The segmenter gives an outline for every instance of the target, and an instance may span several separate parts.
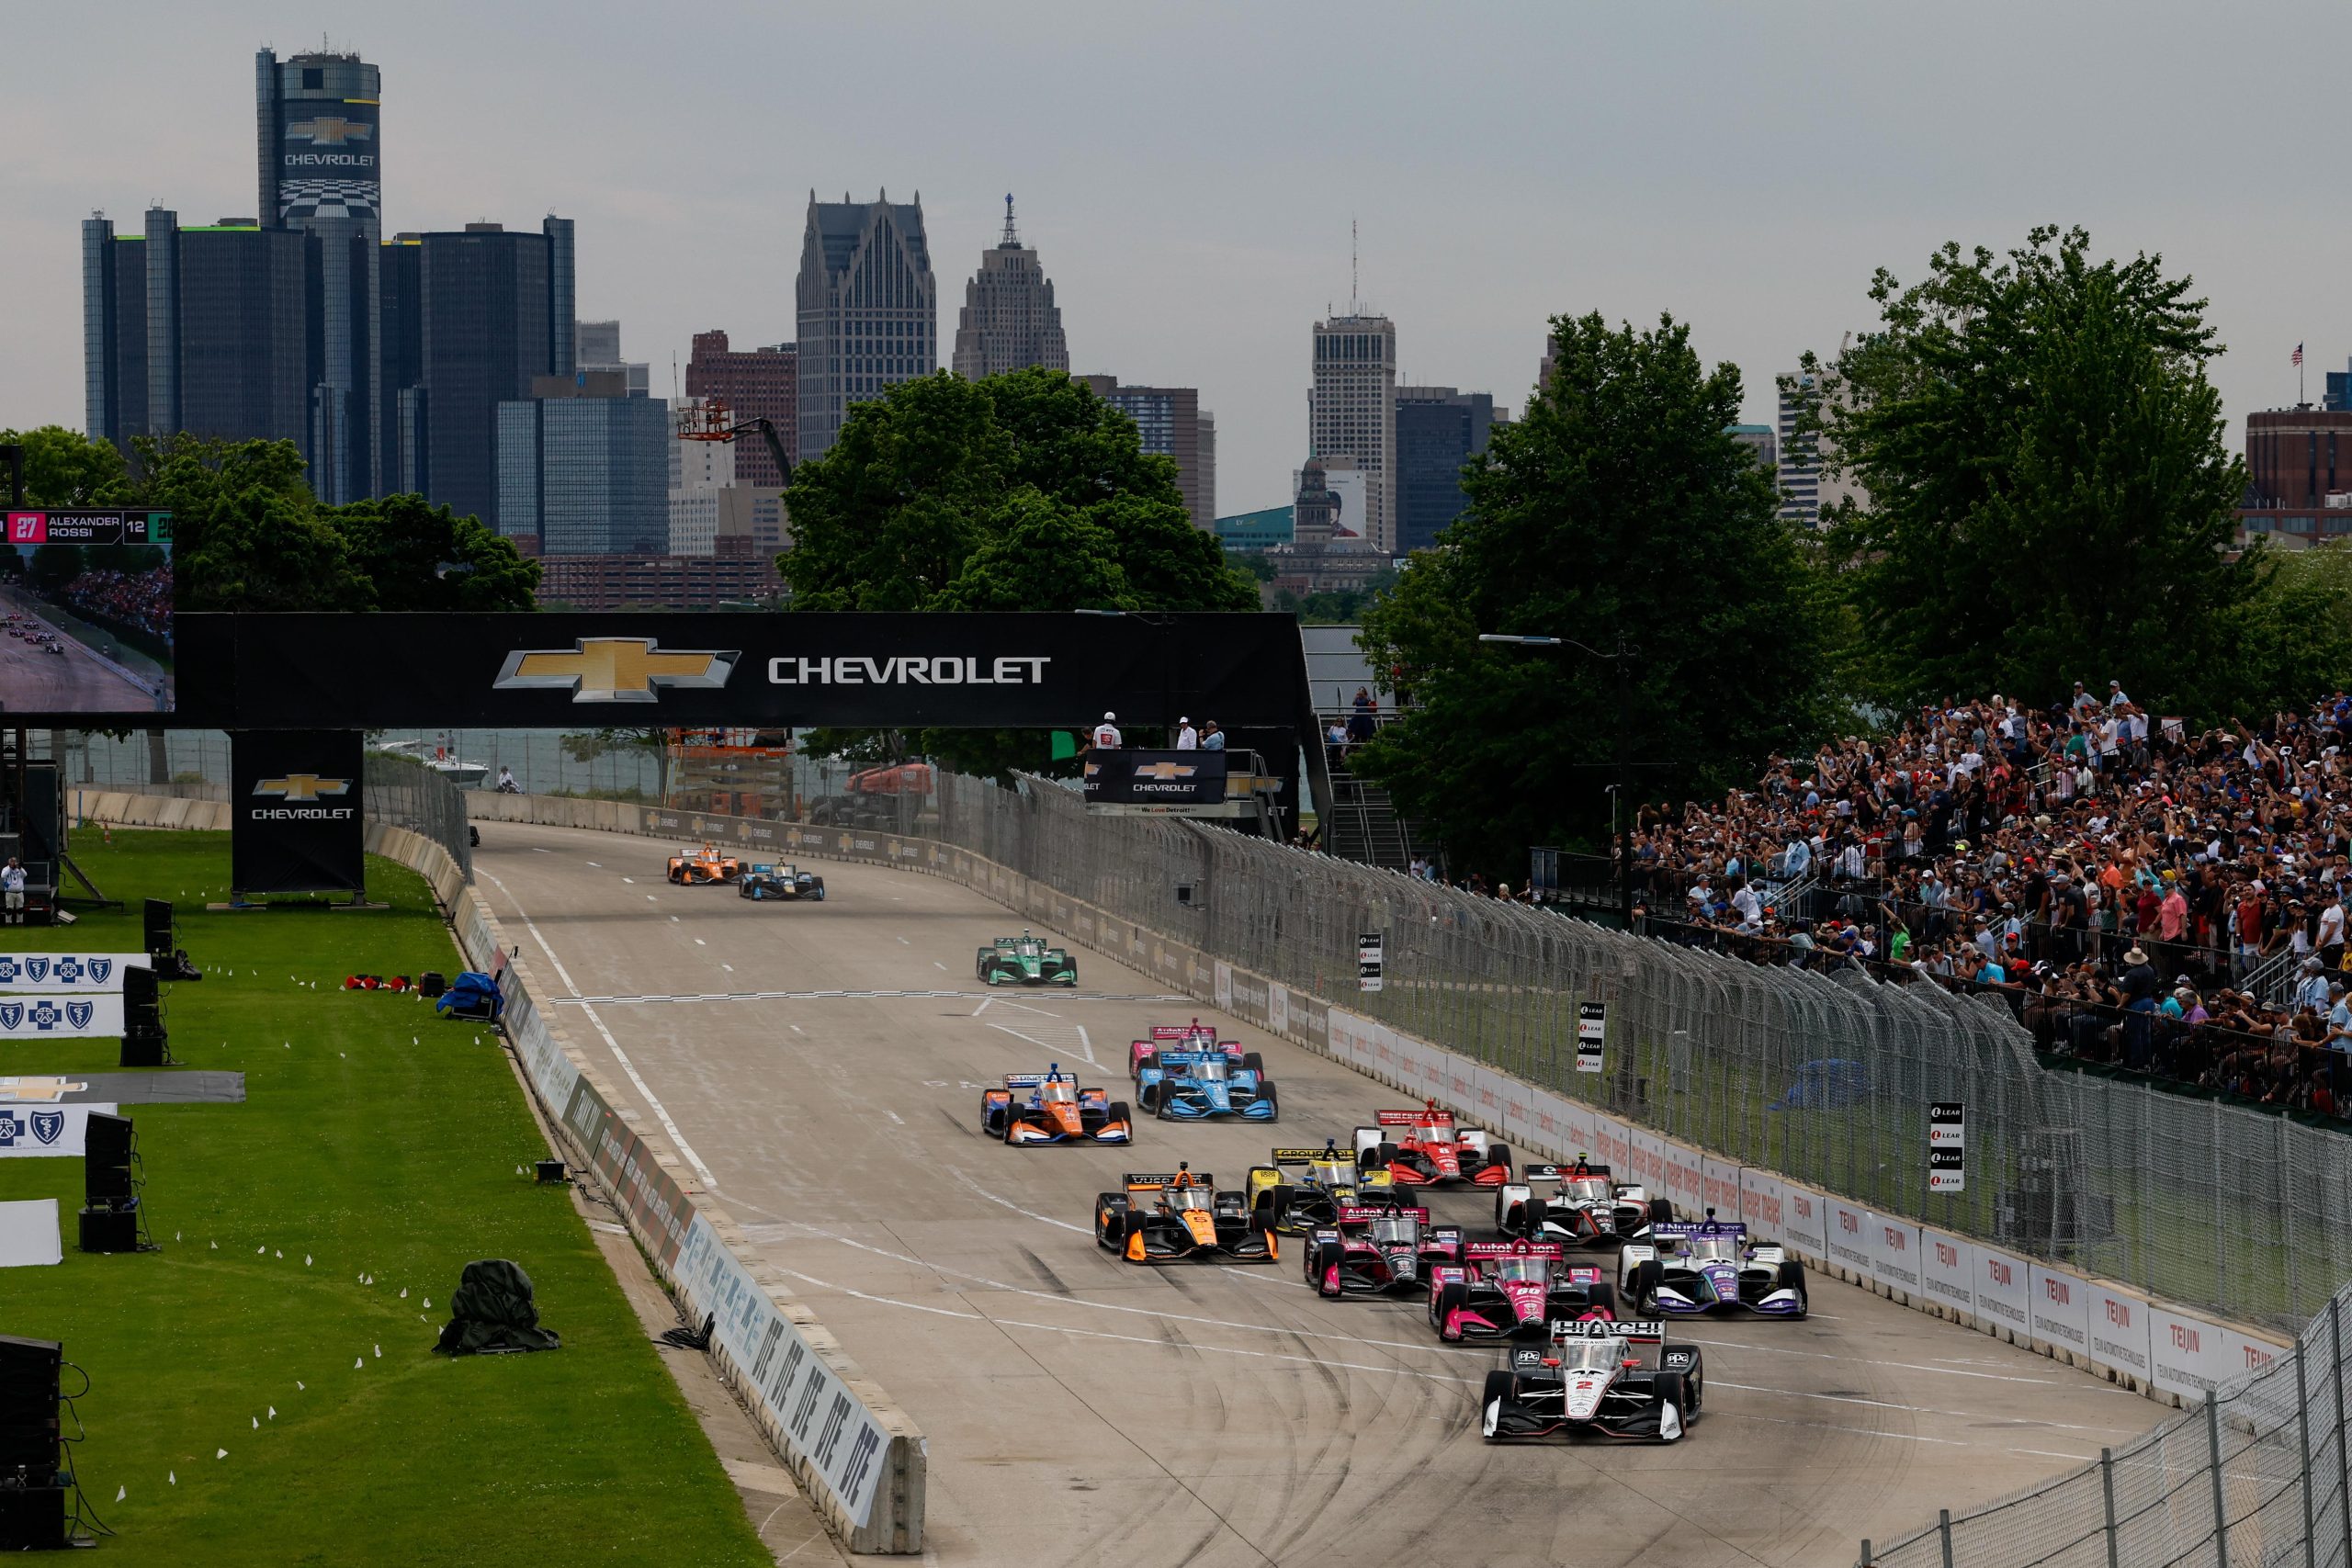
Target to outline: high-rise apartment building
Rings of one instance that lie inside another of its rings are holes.
[[[1452,387],[1404,387],[1396,393],[1396,434],[1397,459],[1395,554],[1430,547],[1438,536],[1468,505],[1461,482],[1462,470],[1473,457],[1485,451],[1497,414],[1492,396],[1483,392],[1464,393]]]
[[[893,204],[884,195],[872,203],[820,203],[811,191],[797,287],[798,331],[796,391],[798,460],[820,457],[838,436],[851,403],[874,398],[891,384],[932,373],[937,367],[936,295],[919,195],[913,204]]]
[[[1069,371],[1069,358],[1053,285],[1044,275],[1035,249],[1021,245],[1015,228],[1012,196],[1007,195],[1004,232],[1000,244],[983,253],[980,266],[968,283],[954,344],[952,367],[956,374],[971,379],[1029,367]]]
[[[526,399],[500,401],[494,410],[497,475],[496,527],[503,536],[536,538],[539,555],[568,556],[639,552],[661,555],[668,548],[668,486],[672,426],[666,400],[629,396],[625,374],[606,371],[536,378]]]
[[[1137,426],[1144,453],[1170,457],[1177,466],[1179,488],[1193,526],[1213,532],[1215,517],[1213,468],[1204,468],[1200,444],[1204,417],[1199,411],[1196,389],[1123,386],[1114,376],[1091,374],[1080,377],[1096,395],[1127,415]],[[1214,461],[1213,425],[1211,422],[1210,462]]]
[[[380,271],[390,280],[385,314],[385,363],[413,366],[413,378],[393,393],[394,430],[389,440],[385,490],[413,491],[490,524],[498,515],[501,480],[496,444],[498,407],[531,396],[535,378],[573,374],[571,220],[550,216],[537,232],[506,230],[497,223],[472,223],[461,231],[400,235],[386,250]]]
[[[1821,510],[1821,466],[1816,437],[1797,428],[1802,405],[1798,395],[1784,385],[1778,394],[1778,436],[1775,467],[1781,501],[1779,515],[1783,520],[1807,530],[1819,528]]]
[[[306,435],[311,369],[307,354],[305,241],[300,233],[262,228],[247,218],[182,228],[175,212],[159,207],[148,211],[141,233],[119,237],[102,215],[84,220],[85,422],[88,433],[128,451],[133,435],[187,433],[228,439],[288,439],[301,445]]]
[[[1363,478],[1369,543],[1377,552],[1397,554],[1396,474],[1396,358],[1395,324],[1385,317],[1351,314],[1316,322],[1313,329],[1314,380],[1310,399],[1309,456],[1316,457],[1349,457]]]
[[[383,387],[378,336],[382,159],[379,70],[353,54],[318,51],[281,60],[267,48],[256,54],[258,220],[265,229],[300,231],[315,242],[314,375],[309,388],[307,455],[311,487],[322,501],[342,504],[377,492]]]
[[[731,350],[728,333],[717,330],[695,333],[684,383],[686,396],[723,402],[736,425],[756,417],[769,418],[789,461],[797,462],[797,356],[795,344],[784,344],[741,352]],[[785,481],[765,442],[749,434],[737,441],[736,471],[742,483],[774,489]]]

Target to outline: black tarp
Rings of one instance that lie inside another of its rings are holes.
[[[450,1355],[531,1351],[560,1348],[560,1337],[553,1331],[539,1327],[530,1279],[519,1265],[506,1259],[468,1262],[451,1303],[452,1320],[445,1326],[435,1350]]]

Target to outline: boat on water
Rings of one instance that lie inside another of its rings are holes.
[[[438,741],[428,741],[422,739],[378,741],[374,750],[407,758],[438,773],[460,788],[478,787],[485,782],[490,771],[488,764],[460,760],[456,754],[456,749],[446,736]]]

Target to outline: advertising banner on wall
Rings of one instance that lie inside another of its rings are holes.
[[[1941,1231],[1923,1229],[1921,1235],[1921,1295],[1927,1300],[1964,1317],[1975,1316],[1973,1243]]]
[[[2230,1371],[2223,1329],[2199,1319],[2151,1305],[2151,1362],[2154,1380],[2160,1389],[2200,1400]]]
[[[1220,806],[1227,800],[1227,752],[1221,750],[1119,750],[1091,752],[1083,762],[1083,796],[1090,807],[1171,807]]]
[[[1920,1227],[1906,1221],[1872,1213],[1868,1222],[1872,1276],[1880,1284],[1910,1298],[1923,1294]]]
[[[232,888],[239,893],[360,892],[364,886],[363,735],[356,730],[235,731],[232,746]]]
[[[2089,1354],[2088,1333],[2089,1286],[2084,1279],[2068,1271],[2048,1269],[2037,1262],[2030,1265],[2029,1304],[2031,1338],[2048,1348],[2070,1352],[2087,1360]]]
[[[65,993],[8,993],[0,996],[0,1045],[47,1039],[120,1036],[125,1033],[123,997],[119,994]]]
[[[1828,1257],[1826,1242],[1827,1218],[1826,1200],[1818,1193],[1791,1183],[1783,1183],[1782,1190],[1787,1209],[1786,1241],[1815,1258]]]
[[[1864,1208],[1835,1196],[1826,1196],[1822,1201],[1826,1215],[1824,1251],[1834,1262],[1868,1279],[1873,1278],[1870,1244],[1872,1216]]]
[[[0,991],[45,991],[119,992],[124,989],[123,970],[150,967],[151,960],[147,953],[0,953]]]
[[[0,1157],[84,1157],[88,1120],[92,1112],[111,1115],[117,1111],[115,1104],[78,1103],[46,1107],[0,1104]]]
[[[2093,1280],[2087,1283],[2087,1328],[2089,1355],[2094,1364],[2144,1381],[2151,1379],[2151,1316],[2145,1300]]]
[[[1997,1251],[1981,1244],[1973,1244],[1973,1275],[1979,1326],[2000,1329],[2011,1335],[2030,1337],[2030,1266],[2023,1258]]]

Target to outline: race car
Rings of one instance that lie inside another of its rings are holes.
[[[1432,1269],[1459,1261],[1464,1238],[1458,1227],[1430,1227],[1427,1208],[1346,1205],[1339,1208],[1336,1224],[1310,1232],[1304,1255],[1306,1280],[1323,1297],[1360,1294],[1382,1295],[1423,1292]]]
[[[1005,1089],[983,1090],[981,1119],[983,1132],[1018,1147],[1086,1141],[1103,1144],[1126,1144],[1132,1140],[1131,1114],[1127,1103],[1109,1101],[1104,1089],[1078,1087],[1075,1078],[1052,1063],[1046,1074],[1008,1074],[1004,1079]]]
[[[1130,1042],[1130,1077],[1136,1077],[1160,1050],[1201,1051],[1205,1052],[1221,1050],[1237,1060],[1237,1064],[1256,1070],[1262,1070],[1257,1054],[1245,1052],[1239,1041],[1218,1041],[1215,1026],[1203,1024],[1197,1018],[1185,1025],[1151,1025],[1149,1039]]]
[[[1019,937],[1001,937],[977,951],[976,976],[988,985],[1060,985],[1073,987],[1077,983],[1077,966],[1065,950],[1051,946],[1024,930]]]
[[[1099,1245],[1134,1263],[1159,1263],[1182,1260],[1271,1263],[1278,1260],[1278,1244],[1273,1232],[1254,1225],[1240,1192],[1216,1192],[1214,1177],[1182,1165],[1174,1174],[1126,1174],[1122,1192],[1100,1193],[1095,1207],[1094,1227]]]
[[[790,864],[756,863],[743,873],[738,884],[740,897],[758,901],[783,899],[823,901],[826,896],[823,879]]]
[[[1548,1345],[1513,1347],[1508,1367],[1488,1373],[1480,1401],[1480,1430],[1487,1441],[1498,1441],[1573,1433],[1669,1442],[1682,1438],[1701,1416],[1703,1392],[1703,1361],[1697,1347],[1666,1344],[1664,1321],[1609,1321],[1593,1319],[1554,1322]]]
[[[1750,1243],[1746,1224],[1714,1220],[1712,1208],[1703,1221],[1653,1224],[1648,1243],[1628,1245],[1621,1254],[1620,1292],[1636,1311],[1668,1316],[1744,1311],[1764,1316],[1804,1319],[1809,1308],[1804,1267],[1777,1242]]]
[[[1147,1112],[1164,1120],[1206,1120],[1225,1115],[1277,1122],[1280,1115],[1276,1086],[1253,1066],[1234,1067],[1231,1058],[1221,1052],[1162,1052],[1137,1073],[1137,1101]]]
[[[1610,1168],[1580,1157],[1573,1166],[1535,1165],[1523,1168],[1516,1182],[1508,1182],[1497,1191],[1496,1225],[1499,1233],[1589,1248],[1608,1247],[1646,1235],[1655,1222],[1673,1220],[1673,1208],[1668,1200],[1649,1198],[1643,1188],[1614,1183]]]
[[[718,851],[713,843],[706,841],[699,850],[668,857],[667,880],[677,885],[703,885],[735,881],[743,874],[743,863],[739,858]]]
[[[1269,1227],[1286,1235],[1336,1225],[1339,1208],[1343,1205],[1371,1206],[1375,1200],[1396,1202],[1389,1173],[1385,1170],[1362,1171],[1350,1153],[1337,1148],[1335,1140],[1329,1140],[1323,1148],[1275,1148],[1271,1151],[1271,1164],[1250,1168],[1246,1180],[1253,1212],[1270,1210]]]
[[[1452,1112],[1440,1109],[1432,1098],[1421,1110],[1385,1110],[1376,1112],[1377,1126],[1355,1128],[1354,1144],[1359,1164],[1366,1168],[1386,1168],[1398,1187],[1430,1185],[1465,1180],[1480,1185],[1501,1185],[1509,1180],[1511,1156],[1508,1145],[1492,1142],[1488,1132],[1455,1128]]]
[[[1430,1269],[1429,1314],[1432,1328],[1446,1341],[1488,1337],[1544,1338],[1553,1322],[1586,1318],[1614,1319],[1617,1296],[1600,1267],[1566,1265],[1559,1243],[1520,1241],[1467,1243],[1461,1248],[1461,1262]]]

